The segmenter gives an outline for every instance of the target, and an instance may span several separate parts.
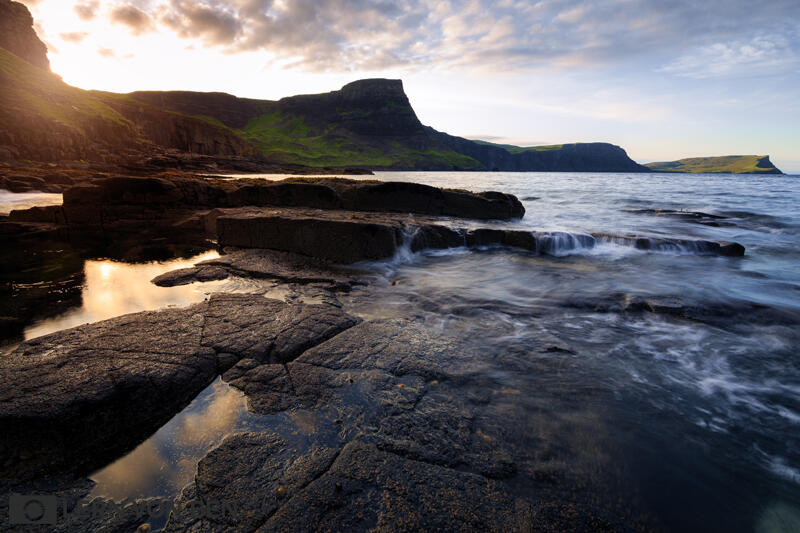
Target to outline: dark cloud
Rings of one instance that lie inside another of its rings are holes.
[[[66,42],[76,43],[80,43],[88,36],[88,32],[69,32],[67,33],[60,33],[59,35],[62,40]]]
[[[194,2],[173,1],[170,10],[161,18],[162,22],[175,31],[183,38],[199,38],[208,44],[215,45],[228,45],[233,43],[242,30],[242,25],[235,15],[233,10],[223,4],[205,5]]]
[[[590,3],[567,0],[395,0],[164,0],[136,3],[150,15],[127,3],[114,9],[111,17],[140,32],[152,27],[151,16],[179,36],[232,52],[266,50],[282,65],[316,71],[384,69],[405,66],[501,70],[611,66],[642,60],[654,71],[687,76],[702,75],[703,69],[715,76],[764,64],[778,69],[797,62],[800,37],[800,4],[795,0],[775,0],[761,3],[756,10],[750,0],[598,0]],[[709,65],[721,61],[723,66]]]
[[[146,13],[134,6],[129,4],[125,4],[115,7],[111,12],[110,18],[112,22],[124,25],[128,27],[134,35],[139,35],[146,32],[152,31],[154,27],[153,19]]]
[[[74,10],[80,19],[87,21],[93,20],[99,7],[99,1],[94,1],[92,2],[88,2],[74,5]]]

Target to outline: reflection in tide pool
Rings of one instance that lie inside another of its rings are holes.
[[[246,409],[246,400],[243,393],[227,385],[218,378],[187,407],[153,435],[130,453],[90,476],[96,484],[90,496],[102,497],[120,501],[126,498],[159,497],[172,498],[187,484],[192,480],[199,460],[229,434],[260,429],[262,417],[250,414]]]
[[[107,319],[130,313],[176,306],[184,306],[203,300],[207,294],[217,289],[221,282],[214,282],[164,288],[152,284],[150,280],[163,273],[180,268],[190,267],[198,262],[219,257],[217,252],[211,251],[191,258],[140,264],[133,264],[107,260],[87,260],[84,265],[85,281],[82,290],[82,306],[56,317],[42,320],[25,329],[25,340],[84,324]]]
[[[5,190],[0,190],[0,215],[7,215],[13,210],[27,209],[36,206],[62,205],[62,194],[58,193],[29,192],[21,193],[15,193]]]

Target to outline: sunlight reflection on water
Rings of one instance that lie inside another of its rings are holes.
[[[107,319],[134,312],[159,309],[167,307],[182,306],[201,301],[211,292],[216,289],[220,282],[213,282],[172,287],[158,287],[149,281],[158,275],[175,269],[190,267],[198,262],[220,257],[215,250],[191,258],[139,264],[133,264],[107,260],[87,260],[84,265],[85,280],[82,290],[82,306],[71,310],[59,316],[40,321],[26,328],[24,335],[26,340],[83,324]]]

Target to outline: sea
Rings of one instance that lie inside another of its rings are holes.
[[[800,175],[445,172],[379,172],[354,179],[415,182],[439,187],[512,193],[524,203],[525,217],[515,221],[470,222],[471,226],[531,230],[549,236],[546,255],[500,247],[412,252],[406,247],[390,260],[358,265],[373,282],[343,298],[345,309],[366,318],[407,317],[436,330],[468,339],[496,360],[493,378],[519,391],[517,408],[507,419],[512,432],[552,441],[573,461],[568,467],[597,481],[598,486],[668,531],[800,531]],[[239,392],[218,381],[139,448],[95,474],[95,495],[115,498],[175,495],[190,478],[198,460],[228,433],[267,423],[246,412],[246,403]],[[98,258],[85,259],[81,301],[63,313],[32,321],[25,329],[25,339],[129,312],[184,305],[204,299],[210,291],[258,292],[282,298],[282,286],[265,280],[234,279],[162,289],[149,283],[155,275],[217,255],[212,251],[198,257],[134,264]],[[744,257],[709,256],[685,245],[641,250],[624,240],[587,235],[734,241],[746,246]],[[16,205],[42,205],[57,202],[52,195],[18,197],[0,190],[0,214]],[[521,357],[542,358],[541,372],[521,374],[509,360]],[[533,348],[543,343],[554,346],[544,355]],[[535,499],[527,486],[514,489]]]

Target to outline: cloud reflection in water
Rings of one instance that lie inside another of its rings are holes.
[[[90,476],[96,483],[91,495],[114,499],[119,502],[125,498],[162,497],[172,497],[191,481],[195,473],[198,461],[229,434],[255,429],[260,418],[247,412],[245,394],[224,383],[218,378],[185,409],[129,454],[121,458]]]

